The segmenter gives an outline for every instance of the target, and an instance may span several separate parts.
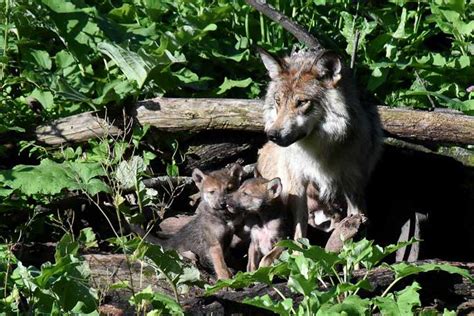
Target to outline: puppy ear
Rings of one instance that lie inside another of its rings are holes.
[[[315,63],[315,67],[317,79],[325,81],[328,87],[335,87],[341,78],[342,63],[339,56],[335,53],[331,51],[325,51],[321,56]]]
[[[202,171],[197,168],[195,168],[192,173],[192,178],[196,185],[199,189],[200,190],[202,186],[203,180],[204,180],[206,176]]]
[[[241,181],[243,174],[243,169],[241,165],[236,163],[235,163],[230,167],[229,172],[230,176],[234,178],[238,179],[239,183]]]
[[[279,197],[281,193],[282,189],[282,186],[280,178],[279,179],[278,177],[271,180],[267,183],[267,189],[271,198],[274,199]]]
[[[257,50],[266,69],[267,69],[269,76],[271,79],[275,79],[280,75],[284,68],[284,61],[280,59],[275,57],[261,47],[258,47]]]

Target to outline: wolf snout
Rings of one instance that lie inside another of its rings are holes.
[[[275,129],[271,129],[267,131],[267,136],[270,141],[274,142],[278,142],[281,137],[281,135],[279,131]]]

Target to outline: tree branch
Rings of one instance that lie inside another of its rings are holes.
[[[286,30],[294,36],[301,42],[307,45],[308,47],[317,49],[318,50],[323,49],[319,41],[306,30],[283,14],[278,11],[270,5],[266,3],[266,0],[245,0],[247,4],[248,4],[264,15],[269,18],[273,21],[279,24]]]

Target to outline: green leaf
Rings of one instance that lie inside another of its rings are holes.
[[[49,110],[50,109],[54,108],[55,105],[54,102],[53,94],[49,91],[45,91],[38,88],[35,88],[31,94],[30,97],[35,99],[39,101],[44,108]]]
[[[232,80],[225,77],[224,81],[219,87],[219,91],[218,89],[217,94],[222,94],[231,89],[236,87],[239,88],[245,88],[249,86],[252,82],[252,79],[250,78],[239,80]]]
[[[407,287],[401,291],[397,292],[395,295],[397,299],[397,303],[401,315],[412,315],[414,307],[422,306],[421,305],[420,299],[418,291],[422,288],[417,282],[413,282],[412,285]]]
[[[73,237],[69,234],[64,234],[63,236],[58,243],[56,247],[55,255],[55,259],[58,263],[62,258],[67,256],[70,255],[77,255],[79,250],[79,243],[73,240]]]
[[[469,67],[471,64],[471,60],[469,56],[463,55],[459,57],[458,62],[459,60],[459,65],[461,69],[464,68]]]
[[[413,282],[411,285],[400,291],[393,294],[392,293],[384,297],[377,297],[373,299],[374,303],[379,309],[382,315],[402,315],[413,315],[413,309],[421,305],[418,291],[422,288],[420,286],[417,282]]]
[[[268,294],[263,295],[265,296],[250,298],[244,298],[243,303],[261,308],[271,311],[280,315],[289,315],[291,310],[293,306],[293,301],[291,298],[287,298],[281,301],[276,302],[272,300]]]
[[[389,255],[404,247],[411,245],[419,241],[413,238],[405,242],[400,242],[396,244],[392,244],[387,246],[383,248],[377,245],[372,245],[372,242],[370,242],[370,251],[366,257],[361,260],[362,264],[369,269],[373,268],[376,265],[382,260]],[[363,243],[363,240],[359,242]]]
[[[38,66],[46,70],[50,70],[52,65],[51,59],[47,51],[41,50],[32,50],[28,52],[32,57]]]
[[[116,170],[115,177],[117,181],[121,184],[122,188],[127,189],[134,188],[139,176],[145,169],[143,158],[139,156],[134,156],[128,161],[121,161]]]
[[[167,295],[162,293],[157,292],[153,292],[150,286],[139,292],[130,298],[130,304],[139,306],[145,303],[151,303],[153,309],[159,311],[158,315],[184,315],[184,312],[181,306],[173,299]],[[150,313],[153,315],[153,312]]]
[[[250,50],[246,49],[241,52],[236,52],[233,54],[225,55],[215,50],[212,50],[212,54],[213,56],[218,58],[229,59],[237,62],[241,62],[243,59],[249,55],[249,51]]]
[[[100,52],[110,57],[115,63],[122,71],[127,78],[132,81],[136,81],[138,85],[138,88],[141,88],[146,80],[149,73],[155,67],[156,63],[150,57],[144,56],[123,48],[115,44],[111,44],[106,42],[101,42],[103,43],[99,43],[98,48]]]
[[[167,164],[166,169],[167,175],[171,177],[174,177],[179,176],[179,167],[174,163],[170,163],[172,164]]]
[[[72,2],[60,0],[41,0],[41,2],[48,6],[52,11],[59,13],[67,13],[74,12],[76,9],[75,5]]]
[[[451,311],[445,308],[443,312],[443,316],[455,316],[457,315],[456,311]]]
[[[98,247],[98,246],[95,233],[93,232],[92,228],[88,227],[83,229],[82,229],[79,236],[78,241],[87,248],[89,248]]]
[[[65,50],[61,50],[56,54],[55,59],[57,67],[63,69],[72,66],[74,66],[74,62],[75,62],[74,58],[72,54]]]
[[[317,316],[334,315],[364,315],[368,314],[370,301],[367,299],[363,299],[357,296],[348,296],[342,303],[336,304],[327,303],[323,304],[316,314]]]
[[[341,283],[337,284],[336,289],[336,294],[339,295],[347,292],[351,292],[359,289],[363,289],[368,291],[372,291],[373,289],[369,281],[365,279],[362,279],[355,284],[349,283]]]
[[[370,91],[374,91],[383,84],[385,83],[389,70],[388,68],[382,68],[376,67],[372,72],[371,76],[369,78],[367,85],[367,89]]]
[[[122,23],[132,23],[134,22],[135,14],[136,14],[135,7],[129,4],[130,3],[125,3],[120,7],[118,7],[113,9],[108,13],[110,17],[114,19],[116,21]]]
[[[211,295],[217,292],[222,289],[227,287],[235,289],[242,288],[246,287],[258,282],[266,284],[271,284],[274,277],[277,276],[287,276],[289,272],[287,264],[282,262],[272,266],[268,267],[262,267],[255,271],[251,272],[243,272],[239,271],[232,279],[222,280],[218,280],[214,285],[210,286],[206,286],[206,295]]]
[[[52,195],[60,193],[63,189],[74,190],[84,190],[93,196],[99,192],[110,192],[109,187],[97,177],[105,175],[105,172],[100,163],[84,163],[67,161],[60,164],[48,159],[43,159],[38,166],[19,165],[15,166],[12,170],[0,171],[0,181],[11,188],[18,190],[27,195],[41,194]]]
[[[66,277],[60,277],[59,280],[54,283],[52,290],[59,298],[59,303],[64,311],[68,312],[88,314],[96,310],[98,305],[98,296],[95,290],[88,285],[76,280]]]
[[[148,258],[153,262],[153,266],[161,273],[165,274],[167,279],[174,283],[175,287],[182,284],[201,284],[199,270],[195,267],[183,262],[175,251],[164,251],[161,246],[142,243],[139,247],[135,249],[135,255],[139,255],[140,253]]]
[[[403,7],[401,16],[399,24],[396,30],[392,35],[393,37],[399,39],[408,37],[407,36],[405,32],[405,27],[407,20],[407,9],[404,7]]]
[[[73,101],[79,102],[83,102],[87,103],[91,102],[90,98],[80,92],[72,87],[67,81],[61,78],[60,77],[57,83],[59,88],[58,94],[66,99]]]
[[[468,270],[453,266],[448,264],[426,263],[418,265],[410,264],[402,262],[389,266],[395,273],[395,278],[402,278],[423,272],[438,271],[443,271],[452,274],[456,274],[460,275],[464,277],[474,283],[474,278],[470,274]]]

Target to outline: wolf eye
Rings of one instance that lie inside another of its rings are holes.
[[[309,103],[311,101],[305,100],[297,100],[296,103],[296,108],[302,107],[303,106]]]
[[[274,98],[276,105],[279,105],[281,101],[280,96],[278,95],[274,95]]]

